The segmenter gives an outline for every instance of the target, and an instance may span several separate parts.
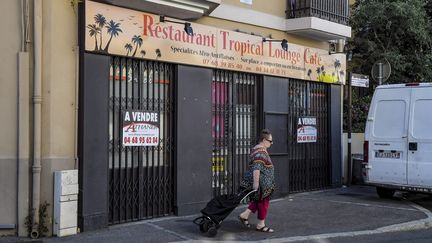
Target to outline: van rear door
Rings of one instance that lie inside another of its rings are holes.
[[[430,187],[432,186],[432,87],[418,87],[412,89],[411,100],[411,108],[408,143],[409,152],[408,153],[408,184],[417,186]]]
[[[407,184],[407,155],[408,141],[407,137],[408,129],[408,119],[410,104],[410,98],[411,92],[409,88],[383,88],[376,90],[373,100],[372,109],[369,113],[368,123],[370,123],[369,144],[369,170],[368,174],[370,182],[380,183]]]

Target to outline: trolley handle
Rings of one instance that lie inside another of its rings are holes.
[[[245,196],[244,195],[240,201],[241,202],[242,202],[252,194],[258,192],[258,190],[257,190],[245,189],[247,190],[243,190],[243,191],[239,193],[242,194],[247,191],[249,191]]]

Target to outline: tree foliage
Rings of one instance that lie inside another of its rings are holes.
[[[353,32],[353,37],[349,44],[354,52],[353,61],[348,64],[348,70],[355,73],[370,74],[373,64],[379,60],[386,59],[391,65],[391,75],[385,84],[415,82],[432,82],[432,0],[357,0],[352,7],[350,21]],[[378,83],[370,77],[370,89],[360,95],[353,91],[352,104],[352,132],[363,132],[372,94]],[[344,100],[344,130],[347,131],[347,100]]]
[[[359,0],[353,6],[350,24],[353,30],[353,38],[350,44],[354,49],[355,54],[353,62],[350,68],[355,72],[370,74],[371,69],[374,62],[381,59],[387,59],[391,65],[393,71],[386,83],[425,82],[432,81],[432,23],[431,19],[432,13],[432,0]]]

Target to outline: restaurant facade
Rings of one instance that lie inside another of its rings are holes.
[[[295,7],[284,0],[267,9],[261,1],[188,1],[187,6],[153,5],[144,1],[87,1],[45,1],[14,7],[38,16],[37,8],[41,7],[42,59],[38,62],[37,39],[33,42],[20,41],[25,35],[16,34],[22,45],[18,56],[20,70],[28,70],[24,82],[21,71],[10,80],[18,80],[18,95],[9,95],[10,100],[20,100],[9,112],[17,115],[17,124],[11,133],[19,153],[10,143],[9,155],[1,170],[16,171],[16,176],[2,176],[1,186],[16,192],[14,197],[3,199],[9,209],[16,209],[17,214],[0,211],[5,231],[25,235],[24,223],[28,208],[34,208],[36,194],[40,203],[45,201],[53,205],[54,171],[77,170],[78,192],[76,215],[77,225],[81,232],[123,223],[173,215],[196,214],[213,196],[237,192],[242,174],[247,169],[249,149],[256,144],[260,130],[267,127],[272,132],[274,144],[269,150],[275,169],[277,187],[273,198],[280,198],[292,193],[336,187],[342,184],[342,89],[346,79],[346,61],[344,53],[329,53],[328,40],[332,37],[337,43],[350,35],[320,30],[309,34],[301,30],[294,30],[281,8],[293,11],[292,19],[296,19]],[[37,20],[30,22],[29,39],[37,38]],[[41,87],[32,72],[41,68]],[[205,9],[199,17],[192,14],[192,7]],[[348,1],[335,1],[341,9],[348,9]],[[273,16],[264,24],[257,23],[263,16]],[[347,34],[351,28],[337,22]],[[52,207],[48,206],[48,219],[53,217]],[[39,192],[35,194],[34,183],[40,183]],[[225,15],[237,9],[239,16]],[[280,19],[285,21],[281,28],[277,23]],[[326,23],[334,24],[336,20],[330,18]],[[40,182],[33,179],[40,172]],[[35,166],[35,160],[40,160],[40,166]],[[241,19],[244,14],[249,20]]]

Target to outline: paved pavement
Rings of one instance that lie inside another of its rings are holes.
[[[237,216],[246,206],[239,206],[223,223],[216,236],[212,238],[202,234],[192,220],[200,214],[182,217],[171,217],[109,227],[107,229],[90,232],[84,232],[77,235],[59,238],[43,238],[39,241],[52,243],[59,242],[78,242],[82,243],[99,242],[178,242],[231,241],[294,242],[320,242],[324,240],[339,239],[348,239],[352,237],[367,237],[374,234],[379,235],[395,232],[427,229],[432,227],[432,213],[420,206],[406,199],[406,195],[402,194],[396,199],[381,199],[377,197],[374,188],[365,186],[354,186],[321,191],[293,194],[288,197],[271,201],[266,223],[274,229],[275,233],[264,233],[243,227],[238,221]],[[12,238],[0,238],[0,242],[21,242],[26,239]],[[257,221],[254,214],[250,220],[254,227]]]

